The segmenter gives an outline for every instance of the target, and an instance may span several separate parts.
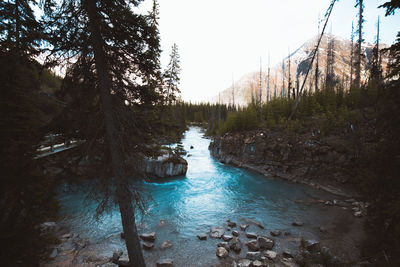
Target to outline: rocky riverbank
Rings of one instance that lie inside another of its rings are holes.
[[[215,254],[209,256],[219,258],[219,266],[234,266],[251,267],[262,266],[267,267],[332,266],[341,266],[350,262],[345,262],[334,254],[330,248],[326,246],[330,242],[305,239],[284,229],[270,229],[261,222],[249,219],[239,223],[226,218],[225,222],[221,220],[221,225],[210,227],[209,232],[201,232],[191,238],[198,240],[202,247],[215,246]],[[102,251],[100,247],[89,240],[82,238],[77,234],[69,232],[66,228],[60,227],[54,222],[47,222],[42,225],[42,230],[47,233],[51,231],[59,237],[60,243],[52,247],[48,262],[41,263],[42,267],[86,266],[91,267],[106,267],[129,266],[129,259],[124,251],[120,248],[113,251]],[[156,258],[147,266],[166,267],[176,266],[173,258],[158,257],[158,250],[168,250],[173,246],[179,246],[179,243],[175,244],[167,240],[156,242],[159,238],[157,232],[141,232],[140,237],[143,250],[154,255],[150,257]],[[300,228],[305,224],[301,221],[294,220],[291,225]],[[191,262],[189,258],[185,266],[198,266],[197,262]],[[320,231],[328,235],[330,230],[321,226]],[[160,227],[169,223],[164,220],[160,220]],[[282,247],[282,243],[289,243],[292,245]],[[125,237],[121,232],[120,239]]]
[[[343,140],[343,138],[336,136],[326,138],[322,138],[318,132],[305,133],[300,134],[276,132],[264,130],[239,133],[227,133],[220,137],[214,138],[209,147],[211,154],[221,162],[237,166],[246,168],[271,178],[276,177],[291,181],[305,184],[322,189],[334,194],[349,198],[353,197],[357,195],[352,188],[349,170],[351,166],[354,155],[352,149],[351,140]]]

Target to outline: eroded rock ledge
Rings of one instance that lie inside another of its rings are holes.
[[[155,159],[151,158],[145,158],[141,165],[141,170],[147,175],[151,177],[163,178],[176,176],[185,175],[187,171],[188,165],[187,161],[181,157],[166,152],[160,156]]]
[[[344,197],[349,197],[354,196],[354,192],[349,184],[350,177],[347,170],[351,168],[352,153],[348,149],[339,137],[322,139],[315,133],[294,134],[268,131],[263,131],[259,130],[240,133],[227,133],[220,137],[214,139],[210,144],[209,149],[212,155],[221,162],[224,163],[246,168],[271,178],[277,177],[296,182],[307,184]]]

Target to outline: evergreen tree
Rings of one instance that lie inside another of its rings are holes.
[[[352,21],[351,39],[351,43],[350,60],[350,80],[349,87],[351,88],[353,84],[353,66],[354,50],[354,26]]]
[[[169,63],[166,70],[164,72],[164,80],[166,88],[165,103],[167,104],[171,104],[171,103],[176,101],[178,93],[179,95],[180,93],[179,87],[180,79],[179,75],[180,73],[180,57],[178,51],[178,46],[174,43],[171,50],[170,59]]]
[[[100,204],[98,209],[103,210],[109,204],[107,196],[114,196],[120,208],[123,229],[131,266],[145,266],[135,223],[134,208],[131,201],[141,204],[141,199],[137,190],[130,185],[128,169],[138,177],[140,175],[136,167],[143,155],[149,153],[148,143],[154,142],[150,133],[158,131],[146,122],[153,120],[152,113],[155,105],[161,101],[157,89],[161,83],[161,75],[159,65],[160,43],[157,25],[157,6],[155,2],[152,12],[146,16],[133,13],[131,7],[137,7],[141,1],[132,0],[122,1],[89,0],[85,1],[55,1],[49,0],[44,3],[45,17],[50,41],[53,47],[53,55],[62,60],[75,55],[77,61],[67,75],[65,88],[75,100],[70,103],[78,103],[78,110],[98,110],[94,113],[85,112],[87,121],[81,123],[78,132],[88,144],[88,148],[93,148],[95,143],[104,153],[104,170],[111,169],[113,174],[115,187],[108,186],[112,181],[106,179],[104,188],[106,196]],[[76,100],[83,94],[89,102]],[[74,94],[74,90],[80,90],[79,94]],[[128,162],[134,165],[131,169]]]
[[[333,35],[330,34],[328,37],[328,41],[327,58],[326,74],[325,87],[331,89],[333,89],[335,85],[335,81],[334,64],[334,39]]]
[[[355,71],[355,86],[356,88],[360,88],[361,82],[361,70],[362,50],[362,46],[363,40],[362,33],[363,35],[362,29],[362,25],[364,21],[363,16],[364,5],[363,0],[356,0],[356,5],[354,6],[359,8],[358,17],[358,31],[357,29],[358,36],[358,43],[357,41],[355,52],[356,52]]]
[[[41,67],[33,58],[40,52],[39,47],[43,35],[41,26],[36,20],[31,7],[36,2],[21,0],[13,1],[0,1],[0,82],[1,86],[0,95],[0,151],[2,158],[0,165],[1,176],[0,183],[0,241],[0,253],[1,261],[4,266],[37,266],[41,255],[44,239],[41,235],[37,226],[57,211],[52,180],[43,173],[34,157],[42,136],[41,130],[45,123],[43,111],[39,105],[40,95],[40,83],[39,76]]]

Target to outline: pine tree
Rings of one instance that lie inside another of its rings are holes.
[[[40,97],[40,72],[41,66],[33,59],[40,51],[39,46],[43,36],[42,27],[36,20],[31,7],[36,2],[24,0],[0,1],[0,82],[1,86],[0,95],[0,151],[2,158],[0,165],[1,176],[0,183],[0,241],[1,250],[0,255],[3,266],[34,266],[38,265],[43,244],[43,238],[36,227],[56,211],[53,184],[49,177],[45,176],[34,158],[40,141],[42,137],[42,128],[45,124],[44,115],[39,105]]]
[[[153,11],[147,15],[133,13],[131,8],[139,5],[141,1],[112,1],[98,0],[76,1],[55,1],[49,0],[44,2],[45,19],[49,36],[49,41],[54,48],[53,55],[64,61],[66,57],[75,56],[76,62],[67,74],[65,88],[73,99],[70,103],[75,103],[80,110],[88,111],[92,109],[98,111],[94,113],[85,112],[79,118],[77,131],[92,149],[94,143],[104,152],[104,170],[111,169],[115,187],[107,186],[112,183],[110,179],[104,181],[106,196],[99,205],[100,211],[107,207],[109,198],[114,196],[120,209],[125,239],[131,266],[145,266],[135,222],[133,200],[140,209],[141,198],[138,191],[130,186],[128,169],[138,177],[138,171],[135,167],[139,164],[143,154],[149,153],[146,143],[152,142],[151,133],[157,130],[147,123],[152,120],[154,105],[162,101],[158,89],[161,83],[159,35],[157,25],[157,5],[154,1]],[[79,96],[85,96],[85,102],[78,100]],[[134,165],[131,169],[128,162]],[[82,122],[82,117],[87,120]]]
[[[363,16],[364,5],[363,0],[356,0],[356,5],[354,6],[359,8],[358,19],[358,31],[357,29],[358,37],[358,41],[356,47],[356,51],[355,72],[355,76],[356,74],[355,81],[355,88],[360,88],[361,82],[361,69],[362,51],[362,47],[363,39],[362,35],[363,35],[362,29],[362,25],[364,21]]]
[[[352,88],[353,82],[353,66],[354,50],[354,26],[352,21],[351,39],[351,43],[350,58],[350,80],[349,87]]]
[[[373,80],[379,82],[382,80],[382,76],[381,57],[379,48],[380,32],[380,19],[378,15],[377,28],[377,33],[376,38],[375,45],[372,51],[371,69],[370,76],[370,81]]]
[[[180,93],[179,87],[180,79],[179,75],[180,73],[180,57],[178,51],[178,46],[175,44],[173,44],[171,51],[169,64],[168,64],[167,68],[164,73],[164,78],[166,89],[165,103],[171,104],[171,103],[176,101],[178,93],[179,95]]]
[[[318,88],[319,82],[319,46],[317,46],[316,49],[316,58],[315,75],[315,92],[316,92],[320,89]],[[320,23],[321,21],[319,15],[318,17],[318,40],[320,37]]]
[[[331,35],[328,36],[328,41],[327,58],[326,75],[325,86],[326,88],[333,89],[335,85],[335,81],[334,64],[334,38],[331,33]]]

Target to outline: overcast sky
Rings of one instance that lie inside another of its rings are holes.
[[[159,0],[160,8],[160,29],[162,49],[162,65],[166,66],[172,44],[177,43],[181,59],[181,88],[183,100],[196,102],[205,100],[230,86],[232,82],[232,73],[236,79],[249,72],[259,70],[260,55],[265,69],[269,52],[272,66],[288,54],[288,47],[292,52],[317,33],[318,13],[322,19],[331,0],[246,0]],[[376,34],[377,15],[381,15],[381,39],[383,43],[392,44],[400,27],[400,14],[384,18],[384,9],[376,9],[385,0],[365,0],[365,11],[364,38],[366,42],[373,42]],[[350,38],[352,20],[356,21],[356,15],[355,0],[341,0],[335,4],[330,21],[332,25],[332,33],[341,37]],[[150,8],[152,0],[146,0],[142,8]]]

